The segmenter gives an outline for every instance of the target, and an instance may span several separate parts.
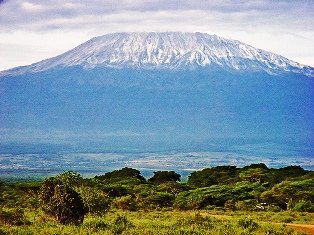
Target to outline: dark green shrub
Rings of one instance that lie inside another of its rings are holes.
[[[269,170],[269,168],[263,163],[256,163],[246,166],[243,167],[242,170],[255,169],[260,169]]]
[[[106,175],[96,176],[95,175],[95,179],[97,179],[108,183],[113,182],[117,182],[125,179],[132,178],[137,179],[141,181],[145,181],[145,179],[141,174],[141,172],[135,169],[126,167],[119,170],[117,170],[110,172],[104,174]]]
[[[235,186],[229,185],[214,185],[209,187],[196,189],[183,192],[178,194],[175,199],[174,206],[178,209],[199,209],[208,208],[208,206],[224,207],[226,202],[230,200],[237,201],[241,200],[242,201],[256,198],[264,188],[262,187],[260,183],[243,181],[245,182],[238,182]]]
[[[171,194],[163,192],[159,192],[149,198],[151,199],[150,200],[154,207],[155,206],[160,207],[160,208],[172,206],[175,198],[173,194]]]
[[[126,216],[122,216],[118,215],[115,219],[112,224],[112,230],[113,234],[122,234],[126,229],[134,227],[134,225],[128,220]]]
[[[177,172],[171,171],[156,171],[158,172],[154,172],[154,176],[149,179],[150,182],[154,183],[159,184],[167,182],[175,182],[180,181],[181,175],[176,173]]]
[[[217,220],[211,217],[207,216],[203,216],[199,213],[194,214],[196,215],[189,216],[185,216],[177,221],[176,224],[176,226],[184,226],[188,225],[193,226],[193,225],[206,227],[207,228],[212,228],[214,227]]]
[[[131,195],[126,195],[128,196],[123,196],[115,199],[113,202],[116,208],[124,210],[136,210],[136,203],[134,197]]]
[[[0,190],[0,194],[1,198],[0,201],[2,201],[2,205],[4,205],[7,207],[12,208],[16,206],[17,205],[21,205],[20,201],[21,199],[21,195],[19,195],[17,190],[13,186],[7,185],[6,187],[5,185],[3,189],[2,187],[2,193]]]
[[[22,225],[29,224],[30,222],[26,220],[23,210],[19,208],[16,208],[12,209],[0,209],[0,224],[5,225]]]
[[[186,185],[180,183],[174,182],[164,182],[166,183],[162,183],[158,185],[157,184],[156,190],[160,192],[164,192],[174,194],[174,195],[184,191],[190,190],[191,188]]]
[[[244,180],[251,182],[257,182],[261,183],[265,182],[268,178],[267,174],[269,171],[268,167],[264,164],[262,163],[258,163],[260,164],[252,164],[248,166],[243,167],[240,171],[239,173],[239,177]]]
[[[271,171],[269,175],[269,177],[271,180],[272,184],[280,183],[281,182],[288,179],[303,176],[310,172],[305,170],[299,166],[288,166],[283,168],[277,169],[271,169]]]
[[[288,204],[288,209],[292,209],[294,206],[294,202],[302,200],[307,200],[313,202],[314,200],[314,178],[309,179],[290,181],[284,181],[280,183],[275,185],[269,190],[262,193],[260,197],[261,200],[270,204],[279,206],[283,209],[287,209]]]
[[[296,202],[292,210],[294,211],[307,212],[314,212],[314,205],[311,201],[307,200],[301,200],[297,202]]]
[[[232,199],[228,200],[227,200],[224,205],[225,208],[231,210],[236,210],[236,201]]]
[[[119,197],[124,196],[128,194],[128,188],[124,186],[120,185],[111,185],[103,187],[100,189],[110,197]]]
[[[266,210],[270,212],[279,212],[283,210],[278,206],[272,205],[270,205],[266,207]]]
[[[65,224],[73,224],[77,225],[83,222],[84,216],[87,212],[84,206],[83,200],[80,195],[66,184],[63,184],[59,177],[52,177],[45,180],[42,185],[39,196],[43,210],[50,215],[54,216],[60,223]]]
[[[109,224],[108,224],[104,221],[100,219],[94,219],[90,221],[87,221],[89,222],[83,224],[84,227],[88,228],[90,232],[94,232],[97,233],[98,231],[105,230],[109,228]]]
[[[0,228],[0,235],[8,235],[8,233]]]
[[[257,202],[257,201],[253,199],[248,199],[250,200],[239,201],[235,203],[235,206],[236,210],[245,211],[251,211],[256,210]]]
[[[135,194],[139,196],[140,197],[150,197],[148,196],[152,195],[156,193],[156,186],[154,185],[145,184],[141,184],[139,185],[135,185],[133,189]]]
[[[198,187],[196,188],[205,187],[221,183],[225,184],[229,182],[234,182],[236,177],[237,168],[234,166],[216,166],[218,167],[211,168],[207,168],[200,171],[192,172],[188,179],[188,185],[192,187]]]
[[[92,214],[101,215],[105,213],[109,210],[110,206],[110,200],[108,196],[104,193],[101,191],[91,187],[79,187],[81,188],[77,188],[77,190],[82,199],[85,206],[88,212]]]
[[[60,174],[55,177],[56,179],[61,181],[63,185],[70,187],[74,188],[73,187],[81,185],[83,181],[83,178],[77,173],[73,171],[65,171],[64,173]]]
[[[259,228],[260,227],[253,219],[245,217],[246,218],[240,218],[237,222],[238,226],[242,228],[247,229],[251,231],[253,231]]]
[[[196,190],[192,190],[184,192],[178,194],[175,198],[174,205],[173,203],[174,208],[181,210],[194,209],[200,209],[206,206],[204,202],[205,198],[205,194],[202,189],[198,189]]]
[[[55,191],[54,195],[51,200],[49,207],[48,206],[50,214],[54,214],[56,218],[60,223],[65,224],[73,224],[77,225],[82,223],[86,212],[83,202],[83,201],[78,193],[72,189],[67,186],[61,185],[57,185],[55,189]]]

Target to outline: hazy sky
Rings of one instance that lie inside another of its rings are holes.
[[[57,55],[74,47],[93,37],[112,32],[133,31],[173,31],[204,32],[238,40],[259,48],[274,52],[301,63],[314,66],[314,0],[252,0],[248,1],[240,0],[130,0],[45,0],[0,0],[0,70],[32,63]]]

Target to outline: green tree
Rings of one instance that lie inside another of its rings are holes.
[[[179,209],[200,209],[204,208],[208,206],[214,206],[221,207],[225,206],[227,202],[231,202],[242,201],[250,199],[257,199],[261,192],[266,189],[258,183],[245,181],[246,182],[239,182],[234,185],[213,185],[209,187],[199,188],[183,192],[178,194],[175,199],[174,206]]]
[[[314,203],[310,202],[312,201],[306,200],[301,200],[297,202],[296,202],[293,208],[292,209],[293,211],[310,212],[314,212]]]
[[[160,192],[164,192],[176,195],[177,194],[184,191],[186,191],[192,189],[185,184],[183,184],[176,182],[170,181],[168,182],[167,182],[156,185],[156,190]]]
[[[63,185],[66,185],[70,187],[79,186],[82,184],[83,180],[83,178],[77,173],[73,171],[65,171],[65,172],[56,176],[56,179],[61,181]]]
[[[287,180],[298,177],[304,176],[311,172],[305,170],[299,166],[288,166],[283,168],[277,169],[271,169],[270,173],[268,174],[268,178],[269,178],[272,185],[279,183],[285,180]]]
[[[150,182],[154,183],[159,184],[167,182],[175,182],[180,181],[181,175],[176,173],[175,171],[156,171],[158,172],[154,172],[154,176],[149,179]]]
[[[216,166],[218,167],[210,168],[206,168],[200,171],[193,172],[189,177],[187,182],[189,186],[194,187],[200,188],[201,187],[206,187],[217,184],[222,183],[222,184],[231,183],[235,181],[236,175],[237,170],[235,166]]]
[[[262,183],[266,181],[267,179],[267,174],[269,171],[268,167],[264,164],[262,163],[258,163],[260,164],[253,164],[244,167],[240,170],[239,177],[245,180],[252,182],[258,182]]]
[[[51,204],[49,208],[50,210],[50,214],[53,214],[60,223],[65,224],[73,224],[78,225],[82,223],[86,212],[83,201],[79,194],[75,191],[69,187],[65,185],[57,185],[55,188],[55,192],[51,200]]]
[[[128,196],[123,196],[115,199],[114,202],[115,207],[119,209],[126,210],[132,210],[130,211],[136,210],[136,202],[134,196],[130,195],[126,195]]]
[[[141,174],[141,172],[135,169],[126,167],[119,170],[115,170],[111,172],[106,173],[103,175],[99,176],[95,176],[95,179],[101,180],[107,182],[107,183],[116,182],[127,179],[136,179],[141,181],[145,181],[145,179]]]
[[[110,201],[109,196],[102,191],[97,189],[97,188],[88,187],[84,186],[85,187],[81,187],[77,188],[77,191],[81,197],[86,208],[88,212],[92,214],[101,215],[105,213],[109,210],[110,206]]]
[[[162,192],[158,192],[150,197],[150,203],[154,206],[160,207],[160,208],[172,206],[175,198],[173,194]]]
[[[310,179],[291,181],[284,181],[280,183],[275,185],[269,190],[262,193],[260,197],[262,201],[281,207],[283,209],[287,209],[288,202],[292,208],[294,203],[301,200],[305,200],[309,201],[314,202],[314,179],[312,178]]]
[[[55,217],[60,223],[65,224],[73,224],[77,225],[83,222],[84,216],[86,214],[86,210],[83,201],[81,197],[74,189],[69,186],[69,181],[67,180],[64,182],[62,181],[63,177],[58,176],[54,177],[51,177],[45,180],[42,184],[40,191],[39,196],[43,210],[50,215]],[[65,178],[68,179],[68,177]]]

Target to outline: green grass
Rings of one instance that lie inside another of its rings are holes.
[[[250,213],[250,217],[246,217],[247,213],[241,212],[234,213],[228,212],[209,211],[205,210],[201,211],[173,211],[169,210],[159,211],[138,211],[134,212],[124,211],[112,211],[102,216],[86,216],[83,223],[79,226],[69,225],[62,225],[38,210],[37,212],[29,211],[25,213],[27,221],[31,222],[27,225],[16,226],[4,225],[0,226],[0,235],[4,234],[21,235],[43,235],[52,234],[56,235],[89,234],[101,235],[112,234],[126,234],[151,235],[155,234],[174,235],[195,234],[199,235],[203,234],[224,235],[255,235],[264,234],[287,235],[300,235],[305,233],[298,232],[282,224],[264,223],[268,221],[276,221],[274,216],[277,216],[277,221],[280,222],[288,215],[284,213],[274,213],[273,215],[269,213]],[[294,222],[301,222],[305,221],[313,224],[313,214],[307,213],[294,213],[292,217]]]
[[[259,221],[277,223],[289,223],[310,224],[314,224],[314,213],[302,212],[285,211],[275,212],[266,212],[262,211],[256,212],[252,211],[248,212],[240,211],[228,211],[216,210],[212,210],[210,211],[203,211],[203,213],[214,216],[217,218],[227,218],[229,219],[233,217],[235,218],[247,215],[249,214],[250,218],[255,219],[253,220]]]

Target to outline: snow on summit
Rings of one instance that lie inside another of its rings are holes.
[[[18,74],[39,72],[58,67],[81,66],[88,70],[96,67],[131,68],[158,69],[192,69],[190,68],[217,66],[226,70],[247,71],[264,71],[270,74],[276,74],[286,72],[291,72],[305,75],[310,77],[314,77],[314,69],[308,66],[302,65],[279,55],[268,52],[237,41],[223,38],[215,35],[211,35],[204,33],[193,33],[167,32],[161,33],[150,32],[146,33],[118,33],[108,34],[94,38],[65,53],[53,58],[42,61],[28,66],[20,67],[2,72],[2,74]]]

